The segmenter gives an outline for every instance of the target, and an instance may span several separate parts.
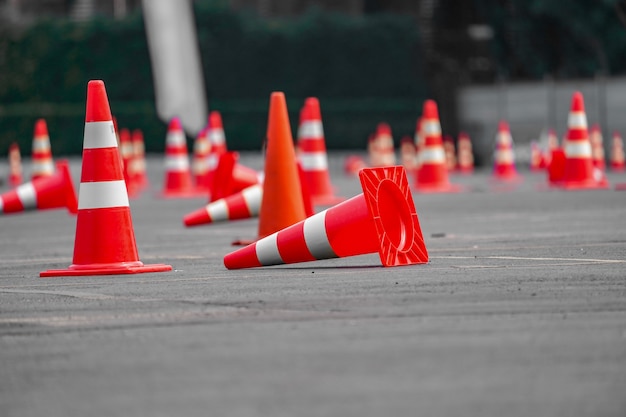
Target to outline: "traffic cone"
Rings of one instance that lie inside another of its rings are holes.
[[[62,160],[56,162],[56,169],[53,175],[40,177],[29,182],[19,185],[14,189],[5,193],[0,196],[0,212],[5,214],[36,210],[40,210],[60,208],[65,208],[74,215],[77,211],[77,201],[75,189],[72,181],[68,161]]]
[[[210,141],[208,139],[207,129],[202,129],[198,134],[194,142],[192,166],[192,171],[195,187],[198,190],[202,190],[208,193],[211,187],[209,175],[208,157],[210,153],[211,147]]]
[[[226,151],[220,155],[217,167],[213,174],[212,182],[210,190],[210,202],[216,201],[242,190],[253,185],[262,183],[263,175],[248,167],[238,163],[239,153],[232,151]]]
[[[196,197],[200,194],[193,189],[186,138],[181,126],[179,118],[175,117],[170,120],[166,136],[165,161],[165,174],[164,187],[161,194],[162,197],[171,198],[179,198]]]
[[[301,113],[301,118],[298,133],[298,139],[297,143],[298,151],[298,159],[302,167],[303,175],[303,182],[307,187],[310,193],[313,204],[326,205],[332,205],[344,200],[345,198],[334,196],[334,188],[331,183],[322,121],[319,100],[314,97],[310,97],[305,100]]]
[[[208,118],[207,133],[208,140],[210,144],[210,152],[208,156],[208,169],[207,180],[209,184],[213,184],[213,176],[218,165],[221,155],[227,152],[227,147],[221,114],[219,111],[211,111]]]
[[[54,164],[51,149],[47,125],[45,119],[38,119],[35,124],[31,158],[32,162],[32,168],[31,179],[35,179],[53,175],[54,171]]]
[[[362,169],[359,174],[363,193],[264,238],[248,246],[228,254],[224,258],[224,266],[229,269],[236,269],[305,262],[332,258],[353,256],[378,252],[383,266],[394,266],[427,263],[428,255],[404,167],[400,166]]]
[[[623,142],[621,134],[617,131],[615,131],[612,136],[612,142],[610,156],[610,160],[611,170],[615,172],[622,172],[626,169],[624,148],[623,147]]]
[[[188,227],[224,221],[230,221],[250,218],[258,216],[261,204],[261,200],[263,192],[263,188],[261,184],[255,184],[238,192],[212,202],[199,209],[192,212],[183,217],[183,224]]]
[[[144,265],[138,257],[127,192],[125,184],[109,105],[104,83],[100,80],[93,80],[88,82],[81,179],[73,259],[73,263],[65,270],[49,270],[39,273],[43,277],[126,274],[169,271],[173,267],[162,264]]]
[[[23,183],[23,179],[22,170],[21,155],[20,151],[19,146],[15,141],[9,146],[9,166],[10,170],[9,177],[9,183],[11,187],[15,187]]]
[[[530,141],[530,170],[535,172],[543,170],[545,167],[545,162],[543,157],[543,153],[537,141]]]
[[[408,173],[414,173],[416,166],[416,148],[412,138],[409,136],[405,136],[401,139],[400,146],[400,152],[402,167],[403,165]]]
[[[474,159],[473,154],[472,143],[469,135],[465,132],[460,132],[456,142],[458,142],[457,147],[457,169],[460,173],[465,174],[469,174],[473,172],[474,168]]]
[[[122,164],[123,172],[128,194],[131,198],[137,195],[138,191],[138,188],[134,182],[134,176],[132,172],[133,168],[134,151],[132,142],[131,133],[128,128],[121,128],[118,135],[119,139],[118,143]]]
[[[568,118],[568,131],[563,145],[565,158],[562,181],[557,185],[563,188],[570,190],[578,189],[601,188],[608,188],[608,183],[606,179],[598,169],[594,171],[591,146],[589,139],[587,123],[587,119],[584,106],[584,99],[582,93],[576,91],[572,97],[570,111]]]
[[[374,143],[375,151],[377,154],[377,164],[372,166],[392,166],[396,164],[396,159],[394,145],[391,128],[389,124],[381,121],[377,126],[376,132],[374,138]]]
[[[149,184],[149,182],[146,170],[145,147],[143,132],[139,129],[134,129],[131,134],[131,139],[133,147],[133,154],[134,156],[132,161],[133,169],[132,167],[133,182],[140,189],[146,188]]]
[[[501,120],[498,126],[498,130],[496,136],[496,141],[494,155],[494,163],[493,167],[492,178],[499,181],[512,182],[519,181],[521,178],[517,172],[515,164],[515,156],[512,137],[510,131],[509,125],[506,121]]]
[[[549,170],[550,169],[551,161],[552,154],[554,150],[559,149],[559,141],[557,133],[554,129],[550,128],[547,133],[547,148],[543,154],[543,159],[545,168]]]
[[[450,135],[445,135],[443,139],[444,149],[446,160],[446,166],[449,172],[455,172],[457,163],[456,158],[456,151],[455,147],[454,140]]]
[[[594,168],[605,172],[606,166],[604,147],[603,138],[601,130],[599,124],[594,124],[591,128],[589,134],[589,139],[591,144],[592,154],[592,160]]]
[[[422,118],[418,125],[423,135],[422,144],[418,150],[419,167],[416,172],[416,190],[427,193],[440,192],[457,192],[461,190],[460,186],[449,183],[445,154],[442,141],[441,129],[436,101],[428,99],[424,102]]]

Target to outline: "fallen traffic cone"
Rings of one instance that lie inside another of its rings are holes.
[[[589,138],[591,146],[592,154],[592,160],[594,168],[605,172],[606,166],[604,147],[603,138],[601,130],[599,124],[594,124],[591,128],[589,134]]]
[[[419,167],[416,172],[416,190],[429,193],[440,192],[457,192],[461,190],[460,186],[449,183],[448,171],[446,165],[446,160],[442,140],[441,129],[436,101],[428,99],[424,102],[422,117],[418,124],[423,136],[422,143],[418,151]]]
[[[623,142],[620,132],[615,131],[612,136],[612,142],[610,156],[610,160],[611,170],[615,172],[623,172],[626,168],[624,147],[623,146]]]
[[[22,170],[21,155],[20,151],[19,146],[15,141],[9,146],[9,167],[10,171],[9,176],[9,184],[12,188],[22,184],[23,180]]]
[[[498,126],[498,130],[496,136],[494,156],[494,163],[493,167],[492,178],[499,181],[513,182],[521,179],[517,172],[515,164],[515,156],[512,137],[510,131],[509,125],[506,121],[501,120]]]
[[[31,158],[32,162],[32,168],[31,179],[35,179],[53,175],[54,171],[54,164],[51,149],[47,125],[45,119],[38,119],[35,124]]]
[[[81,179],[73,259],[73,263],[65,270],[48,270],[40,273],[41,277],[125,274],[169,271],[173,267],[162,264],[144,265],[138,257],[128,198],[121,165],[108,99],[103,81],[93,80],[88,82]]]
[[[198,197],[198,193],[193,189],[186,138],[179,119],[175,117],[170,120],[166,136],[165,161],[165,175],[164,186],[161,195],[162,197],[171,198]]]
[[[255,184],[238,192],[212,202],[199,209],[192,212],[183,217],[183,224],[188,227],[224,221],[230,221],[250,218],[258,216],[261,204],[262,192],[262,184]]]
[[[563,180],[557,185],[567,190],[597,188],[608,188],[608,183],[602,172],[594,169],[593,165],[591,145],[589,139],[587,120],[584,105],[583,94],[577,91],[573,94],[568,119],[568,128],[566,137],[563,145],[565,157],[563,172]]]
[[[209,201],[216,201],[223,198],[240,191],[251,186],[262,182],[262,175],[253,169],[238,163],[239,153],[232,151],[226,151],[220,155],[218,164],[213,176],[210,191],[210,197]]]
[[[367,254],[378,252],[383,266],[395,266],[427,263],[428,253],[426,248],[404,168],[400,166],[364,169],[359,174],[363,193],[264,238],[248,246],[226,255],[223,264],[229,269],[236,269],[305,262],[318,260]]]
[[[307,187],[310,193],[313,204],[328,205],[332,205],[344,200],[345,198],[334,196],[334,188],[331,183],[330,179],[324,134],[319,101],[314,97],[310,97],[305,100],[304,106],[301,112],[301,118],[298,133],[298,159],[302,167],[303,182]]]
[[[50,176],[40,177],[29,182],[19,185],[15,189],[5,193],[0,196],[0,213],[8,214],[34,210],[40,210],[60,208],[65,208],[74,215],[77,211],[77,201],[75,189],[72,181],[68,161],[61,160],[56,163],[56,171]]]
[[[457,169],[460,173],[465,174],[469,174],[473,172],[474,168],[474,164],[473,149],[470,137],[466,132],[460,132],[456,142],[458,142],[457,147]]]
[[[133,183],[137,185],[140,189],[146,188],[149,184],[146,168],[145,147],[143,132],[139,129],[134,129],[131,134],[131,139],[133,147],[133,154],[132,167]]]
[[[195,187],[196,189],[205,191],[208,193],[211,187],[209,175],[208,157],[211,149],[211,145],[208,138],[207,129],[202,129],[196,137],[193,148],[192,171]]]

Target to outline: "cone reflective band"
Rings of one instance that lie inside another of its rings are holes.
[[[298,131],[298,157],[302,170],[302,178],[314,204],[327,204],[331,205],[344,200],[344,198],[334,196],[334,191],[331,183],[322,121],[319,100],[313,96],[306,99],[300,115],[301,119]]]
[[[54,170],[54,164],[52,156],[50,142],[47,125],[45,119],[38,119],[35,124],[33,141],[32,144],[32,170],[31,179],[53,175]]]
[[[27,211],[60,208],[67,208],[69,212],[75,214],[77,211],[77,201],[75,189],[72,180],[67,161],[58,161],[56,165],[57,169],[52,176],[40,177],[27,183],[17,186],[15,189],[0,195],[0,213],[6,214]]]
[[[183,222],[187,227],[223,221],[229,221],[249,218],[258,216],[260,208],[262,195],[262,185],[255,184],[239,192],[214,201],[195,211],[190,213],[183,218]]]
[[[572,96],[570,111],[568,117],[568,130],[563,145],[565,159],[563,169],[562,180],[552,184],[568,189],[608,188],[608,183],[600,170],[596,173],[593,165],[592,154],[592,150],[587,127],[587,120],[585,111],[583,95],[577,91]]]
[[[125,274],[149,272],[158,272],[171,270],[171,266],[162,264],[144,265],[138,257],[127,192],[123,176],[120,156],[104,83],[98,80],[88,82],[81,179],[79,191],[78,206],[73,262],[68,269],[42,271],[40,277]]]
[[[417,168],[415,175],[416,179],[416,190],[423,192],[457,192],[461,190],[460,186],[449,182],[448,170],[442,138],[437,105],[434,100],[425,100],[423,107],[423,112],[422,116],[418,121],[416,128],[421,131],[416,133],[419,142]]]
[[[236,269],[303,262],[360,255],[378,252],[383,266],[394,266],[424,263],[428,262],[428,253],[424,241],[404,168],[400,166],[372,168],[363,169],[359,173],[363,193],[332,207],[225,256],[224,263],[227,269]]]

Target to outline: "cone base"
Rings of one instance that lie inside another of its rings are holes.
[[[166,272],[172,270],[172,266],[164,264],[153,264],[137,266],[130,266],[121,264],[116,266],[98,268],[98,267],[83,269],[71,269],[71,268],[59,270],[49,270],[40,272],[40,277],[44,278],[49,277],[76,276],[109,275],[133,274],[155,272]]]

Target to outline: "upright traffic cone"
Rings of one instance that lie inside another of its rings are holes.
[[[392,166],[396,164],[396,159],[394,145],[391,128],[389,124],[381,121],[377,126],[374,138],[374,150],[377,155],[377,165],[372,166]]]
[[[307,217],[302,196],[302,189],[298,173],[297,164],[285,96],[283,92],[273,92],[270,98],[267,133],[267,145],[264,170],[263,194],[259,217],[258,237],[262,238],[299,221]]]
[[[77,201],[75,189],[72,181],[68,161],[62,160],[56,162],[56,170],[53,175],[40,177],[29,182],[19,185],[14,189],[1,195],[0,198],[0,213],[8,214],[34,210],[40,210],[60,208],[65,208],[74,215],[77,211]]]
[[[211,145],[208,137],[208,133],[207,129],[202,129],[196,137],[193,148],[192,171],[194,183],[196,189],[205,191],[208,193],[211,187],[209,175],[208,157],[211,149]]]
[[[563,179],[558,185],[567,190],[597,188],[608,188],[608,183],[606,179],[599,170],[594,171],[591,146],[589,138],[587,120],[584,105],[584,99],[582,93],[576,91],[572,97],[570,110],[568,118],[568,128],[566,137],[563,144],[565,159],[563,173]]]
[[[48,270],[40,273],[41,277],[124,274],[169,271],[173,267],[162,264],[144,265],[138,257],[128,198],[121,165],[112,119],[104,83],[100,80],[93,80],[88,82],[81,179],[73,259],[73,263],[65,270]]]
[[[407,172],[414,173],[416,166],[416,148],[412,138],[409,136],[405,136],[401,139],[400,146],[400,154],[402,166],[404,166]]]
[[[212,176],[212,182],[210,190],[210,202],[216,201],[254,185],[262,182],[263,175],[248,167],[238,163],[239,153],[232,151],[226,151],[220,155],[218,164]]]
[[[353,256],[378,252],[383,266],[395,266],[427,263],[428,253],[426,248],[404,168],[400,166],[361,169],[359,176],[363,193],[264,238],[248,246],[226,255],[223,264],[229,269],[236,269],[305,262],[332,258]]]
[[[145,147],[143,132],[139,129],[134,129],[131,133],[131,139],[133,147],[133,154],[134,156],[132,162],[133,167],[131,171],[134,178],[132,181],[140,189],[146,188],[149,184],[146,168]]]
[[[499,181],[512,182],[522,180],[516,169],[514,147],[509,125],[506,121],[501,120],[498,126],[498,130],[496,134],[494,157],[494,163],[493,167],[492,178]]]
[[[42,177],[54,175],[54,163],[52,155],[47,125],[45,119],[41,118],[36,121],[34,131],[34,135],[32,145],[32,166],[31,179],[36,179]]]
[[[612,136],[612,141],[610,155],[610,160],[611,170],[615,172],[622,172],[626,169],[625,156],[623,144],[623,140],[621,134],[617,131],[615,131]]]
[[[301,112],[301,118],[298,133],[298,159],[302,167],[303,175],[303,181],[306,185],[310,193],[313,204],[326,205],[333,205],[345,198],[334,196],[334,188],[331,183],[322,121],[319,100],[314,97],[310,97],[305,100],[304,106]]]
[[[139,190],[134,181],[135,177],[132,172],[133,168],[134,152],[132,141],[131,133],[128,128],[122,128],[117,131],[119,132],[118,139],[119,137],[118,143],[122,164],[122,168],[127,189],[128,194],[131,198],[137,195]]]
[[[19,146],[15,141],[9,146],[9,182],[10,186],[15,187],[23,183],[23,179],[21,157]]]
[[[220,156],[228,151],[221,113],[214,110],[209,113],[207,129],[207,135],[210,146],[210,152],[208,156],[208,169],[207,180],[209,184],[213,184],[213,176],[218,165]]]
[[[602,132],[600,126],[597,124],[593,124],[591,128],[589,134],[589,138],[591,146],[592,152],[592,160],[594,168],[603,171],[606,169],[606,164]]]
[[[542,150],[539,145],[537,141],[533,140],[530,143],[530,170],[535,172],[543,170],[545,167],[545,163]]]
[[[165,175],[164,186],[161,195],[162,197],[171,198],[195,197],[199,195],[193,188],[187,144],[185,134],[181,126],[179,118],[175,117],[170,120],[166,136],[165,161]]]
[[[446,160],[442,140],[440,121],[436,101],[428,99],[424,102],[422,118],[418,125],[423,134],[422,144],[418,151],[419,164],[416,174],[416,190],[429,193],[438,192],[457,192],[461,190],[460,186],[449,183],[448,171],[446,165]]]
[[[469,174],[473,172],[474,168],[474,164],[473,149],[471,139],[467,132],[461,131],[457,139],[457,169],[460,173],[465,174]]]
[[[457,163],[456,158],[456,151],[455,147],[454,140],[451,135],[445,135],[443,138],[444,149],[446,160],[446,166],[449,172],[455,172]]]

